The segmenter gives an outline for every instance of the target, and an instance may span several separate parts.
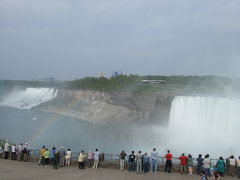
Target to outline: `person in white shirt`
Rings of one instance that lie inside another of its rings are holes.
[[[12,147],[11,151],[12,149],[11,160],[16,160],[16,144],[13,144]]]
[[[137,173],[142,173],[142,162],[143,156],[140,150],[136,156],[137,169]]]
[[[71,150],[69,148],[67,152],[66,153],[66,157],[65,155],[66,161],[66,166],[70,166],[71,160]]]
[[[205,158],[202,163],[203,164],[203,168],[205,173],[205,175],[210,177],[211,175],[210,169],[211,165],[210,159],[208,154],[204,156],[206,157]]]
[[[94,161],[93,169],[94,168],[96,168],[97,170],[99,162],[99,157],[100,153],[99,153],[97,148],[95,152],[94,153],[94,157],[93,155]]]
[[[237,161],[237,166],[238,178],[240,178],[240,155],[239,158]]]
[[[237,161],[234,157],[232,154],[229,160],[229,175],[234,177],[235,176],[235,172],[237,163]]]
[[[9,157],[9,149],[10,145],[8,141],[9,140],[7,140],[4,146],[4,159],[8,159]]]
[[[153,150],[150,155],[151,155],[150,159],[151,157],[151,172],[152,174],[154,169],[156,175],[157,170],[157,162],[158,152],[156,152],[156,148],[153,148]]]

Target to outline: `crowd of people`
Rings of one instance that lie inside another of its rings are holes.
[[[240,178],[240,155],[238,159],[235,159],[233,155],[226,159],[226,164],[222,156],[220,157],[216,164],[212,164],[210,158],[209,153],[203,158],[200,153],[197,159],[196,158],[197,163],[195,167],[196,167],[196,173],[201,176],[201,180],[205,180],[209,177],[213,177],[213,178],[218,180],[224,176],[226,168],[229,175],[234,177],[236,170],[238,174],[238,178]],[[128,171],[136,171],[136,173],[142,173],[140,172],[147,173],[150,168],[151,173],[156,173],[157,169],[157,162],[158,154],[155,147],[149,156],[147,153],[142,154],[140,150],[135,156],[134,151],[128,156]],[[179,170],[180,174],[193,174],[194,169],[194,163],[191,153],[186,156],[183,152],[177,159],[179,160]],[[172,168],[173,164],[172,159],[173,161],[173,156],[170,152],[169,149],[164,157],[165,159],[165,168],[164,168],[166,173],[171,173]],[[123,170],[124,168],[124,162],[127,155],[123,150],[120,154],[120,169]]]
[[[12,161],[13,160],[23,161],[27,162],[29,160],[30,150],[28,143],[22,144],[24,143],[20,143],[17,147],[16,144],[10,144],[9,141],[6,141],[3,147],[0,147],[0,157],[4,157],[2,158],[7,159],[11,158]],[[11,154],[11,157],[10,156]]]
[[[225,174],[226,169],[229,175],[234,177],[236,172],[239,179],[240,177],[240,156],[236,160],[233,155],[225,160],[221,156],[216,164],[212,164],[208,153],[203,157],[200,153],[196,161],[196,165],[194,164],[194,160],[191,154],[186,155],[183,153],[177,158],[179,161],[179,170],[180,174],[193,174],[194,170],[201,178],[201,180],[205,180],[212,176],[215,179],[219,180]],[[155,147],[152,151],[148,156],[148,153],[143,153],[139,150],[136,154],[133,150],[128,156],[123,150],[119,155],[120,166],[120,170],[124,170],[126,163],[129,172],[143,173],[147,173],[149,171],[156,174],[158,170],[158,153]],[[51,166],[56,169],[60,167],[69,166],[71,165],[72,155],[71,149],[66,149],[62,146],[58,151],[54,146],[51,150],[43,146],[39,152],[39,159],[38,163],[40,167],[41,166],[47,167]],[[6,141],[4,147],[0,147],[0,157],[7,159],[22,161],[29,161],[30,149],[28,143],[21,143],[17,146]],[[97,148],[94,152],[88,151],[90,152],[86,153],[82,150],[78,155],[78,169],[85,169],[86,164],[90,168],[99,168],[99,160],[104,160],[104,153],[100,153]],[[170,152],[170,150],[168,150],[164,157],[165,161],[164,171],[171,174],[173,165],[173,156]]]
[[[60,167],[69,166],[71,165],[72,154],[71,149],[67,149],[67,151],[65,151],[65,149],[63,146],[57,151],[55,147],[54,147],[50,150],[44,146],[43,146],[41,150],[39,152],[39,160],[38,162],[40,166],[50,167],[48,166],[52,165],[56,170],[60,165]],[[89,167],[97,168],[99,167],[99,163],[100,155],[102,159],[104,154],[99,152],[97,148],[93,154],[93,152],[89,152],[87,155],[83,150],[79,153],[78,160],[79,169],[85,169],[85,165],[87,162],[88,166]]]

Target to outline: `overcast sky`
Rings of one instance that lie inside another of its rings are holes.
[[[0,79],[36,79],[46,77],[54,77],[60,80],[69,80],[89,76],[97,76],[99,72],[104,72],[106,76],[110,76],[113,71],[119,70],[126,74],[153,75],[218,75],[234,77],[240,77],[240,0],[0,0]]]

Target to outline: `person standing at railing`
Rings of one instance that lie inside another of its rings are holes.
[[[17,150],[17,160],[19,161],[23,161],[23,143],[20,143]]]
[[[196,166],[197,170],[197,174],[200,175],[202,171],[202,165],[203,159],[201,154],[200,153],[197,159],[197,168]]]
[[[54,146],[50,152],[50,165],[54,166],[52,165],[54,165],[54,160],[56,152],[56,148]]]
[[[150,159],[148,155],[147,154],[146,152],[143,157],[143,163],[144,173],[148,172]]]
[[[78,161],[79,163],[79,169],[85,169],[84,166],[84,160],[85,158],[84,151],[82,150],[79,155]]]
[[[29,158],[30,151],[30,147],[29,147],[28,143],[25,143],[24,147],[23,148],[23,161],[27,162]]]
[[[193,174],[193,159],[191,154],[189,154],[187,160],[188,172],[189,174]]]
[[[156,148],[153,148],[153,151],[151,153],[151,172],[152,174],[154,170],[155,173],[156,175],[157,169],[157,163],[158,151],[157,153]]]
[[[3,147],[0,146],[0,158],[4,157],[3,156],[3,152],[4,153]]]
[[[183,174],[183,171],[186,175],[187,173],[187,155],[186,157],[184,153],[181,153],[183,154],[179,157],[180,163],[180,174]]]
[[[40,155],[40,164],[38,164],[44,166],[45,164],[45,158],[44,154],[46,150],[45,147],[46,146],[43,146],[39,153]]]
[[[94,158],[94,163],[93,168],[96,168],[97,170],[99,162],[99,158],[100,152],[99,154],[98,149],[95,150],[97,151],[95,151],[93,156]]]
[[[70,166],[71,161],[71,157],[72,153],[70,149],[69,148],[67,152],[66,153],[66,157],[65,155],[66,161],[66,166]]]
[[[229,175],[233,177],[235,176],[235,172],[237,163],[237,160],[233,157],[235,156],[231,155],[229,161]]]
[[[12,154],[11,155],[11,160],[16,160],[16,144],[13,144],[11,150]]]
[[[123,170],[124,168],[125,162],[125,158],[127,155],[124,150],[120,153],[120,170]]]
[[[49,167],[49,163],[50,151],[48,149],[47,147],[44,153],[45,167]]]
[[[93,164],[93,154],[90,150],[88,153],[88,167],[91,168]]]
[[[8,140],[7,140],[4,146],[4,159],[8,159],[9,157],[10,144],[9,144]]]
[[[203,165],[204,171],[206,175],[206,176],[210,177],[211,175],[210,169],[211,165],[211,162],[208,153],[206,156],[205,154],[205,159],[203,161]]]
[[[225,171],[225,163],[223,159],[223,157],[220,157],[218,161],[217,162],[216,167],[216,171],[219,172],[220,175],[223,176]]]
[[[135,165],[135,160],[136,156],[134,155],[134,151],[131,152],[133,153],[129,155],[128,160],[129,164],[128,162],[128,170],[130,171],[134,171],[135,169],[134,163]]]
[[[58,167],[60,160],[60,150],[58,151],[56,151],[54,157],[53,167],[54,169],[58,169]]]
[[[171,153],[170,154],[170,150],[168,150],[166,155],[165,156],[166,159],[165,172],[171,173],[172,161],[172,157],[173,157]]]
[[[239,158],[237,161],[237,168],[238,178],[240,178],[240,155]]]
[[[136,156],[137,172],[138,173],[142,173],[142,164],[143,160],[142,162],[143,156],[141,153],[141,151],[139,151]]]
[[[64,167],[65,163],[65,153],[66,155],[64,147],[62,145],[61,148],[59,152],[60,154],[60,167]]]

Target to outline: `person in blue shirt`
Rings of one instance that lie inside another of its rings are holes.
[[[148,155],[147,154],[146,152],[143,157],[143,165],[144,173],[148,172],[150,159]]]
[[[56,151],[56,149],[54,146],[50,152],[50,165],[53,165],[54,164],[54,160]]]

